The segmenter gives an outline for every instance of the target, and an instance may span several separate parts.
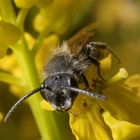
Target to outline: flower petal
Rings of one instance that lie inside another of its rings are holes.
[[[81,8],[85,6],[86,5],[84,5],[86,1],[85,0],[81,0],[77,3],[76,1],[72,0],[63,1],[63,4],[61,0],[56,0],[52,2],[50,2],[52,3],[43,8],[41,8],[39,15],[38,13],[34,21],[34,26],[37,31],[42,31],[47,27],[48,29],[49,27],[51,31],[61,35],[65,33],[67,33],[66,32],[70,26],[72,22],[71,22],[75,15],[76,15],[75,13]]]
[[[51,104],[44,100],[42,100],[41,103],[41,107],[46,110],[49,111],[54,111],[54,109],[51,105]]]
[[[7,50],[7,46],[6,46],[2,44],[0,44],[0,58],[4,57],[4,55],[5,55]]]
[[[0,20],[0,44],[7,45],[11,45],[15,43],[19,40],[21,32],[20,32],[19,28],[12,24],[2,20]]]
[[[107,112],[105,112],[103,116],[104,116],[105,121],[109,126],[112,130],[112,132],[114,140],[139,140],[140,138],[140,126],[138,125],[133,124],[128,122],[123,121],[119,121],[114,118]]]
[[[77,140],[92,140],[90,139],[99,140],[103,139],[106,140],[113,140],[110,128],[106,125],[104,121],[102,116],[101,109],[97,104],[96,105],[93,99],[92,99],[91,103],[88,97],[78,96],[74,104],[74,106],[71,111],[72,111],[70,115],[70,125],[73,133],[76,137]]]
[[[15,3],[17,7],[24,8],[29,8],[35,4],[38,0],[14,0]]]
[[[6,53],[8,46],[9,45],[11,45],[15,43],[19,40],[20,36],[20,32],[21,33],[19,29],[14,25],[3,20],[0,20],[0,58],[2,58]]]
[[[128,83],[127,84],[121,83],[123,84],[117,83],[115,83],[111,85],[106,89],[103,91],[104,95],[106,95],[108,99],[106,102],[100,102],[99,100],[99,104],[106,110],[111,113],[111,115],[115,117],[116,119],[131,122],[136,124],[140,124],[140,114],[139,110],[140,106],[140,76],[132,76],[124,83]]]

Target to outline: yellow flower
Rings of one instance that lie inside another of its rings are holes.
[[[0,58],[2,58],[5,54],[8,47],[8,45],[12,45],[14,44],[19,40],[21,32],[20,32],[19,28],[12,24],[3,20],[0,20]]]
[[[112,139],[112,136],[111,131],[107,125],[105,123],[101,111],[102,113],[101,107],[94,101],[86,97],[80,96],[76,99],[76,100],[73,106],[72,112],[70,114],[70,126],[74,135],[75,135],[77,140],[88,140],[92,139],[97,140],[102,140],[100,139],[108,140]]]
[[[100,139],[109,140],[123,140],[124,136],[126,138],[124,139],[129,139],[129,134],[133,138],[137,137],[139,133],[140,116],[140,112],[138,111],[140,107],[140,75],[135,75],[131,76],[125,81],[117,81],[119,80],[127,77],[127,73],[124,69],[120,69],[119,73],[118,73],[109,81],[103,86],[100,86],[98,88],[103,88],[103,90],[101,89],[101,93],[107,97],[107,101],[96,101],[88,97],[83,97],[85,96],[80,95],[75,102],[71,111],[70,118],[70,125],[73,132],[77,139],[78,140],[85,140],[89,139],[102,140]],[[122,120],[123,121],[125,122],[124,125],[120,125]],[[137,129],[136,133],[131,134],[131,130],[132,132]],[[125,126],[125,123],[129,126],[128,130]],[[111,117],[108,115],[104,115],[108,113],[108,111],[111,115]],[[111,121],[116,119],[115,123]],[[116,125],[118,126],[116,129]]]
[[[107,124],[111,129],[112,130],[113,140],[139,140],[140,138],[140,125],[138,125],[128,122],[124,121],[120,121],[116,119],[109,114],[109,112],[105,112],[103,115],[104,119]]]
[[[42,8],[40,8],[40,12],[36,17],[34,21],[34,26],[36,30],[40,32],[41,31],[45,29],[47,26],[47,30],[51,30],[51,31],[61,35],[65,33],[68,29],[70,26],[72,22],[72,20],[81,7],[85,4],[85,0],[81,0],[78,2],[74,0],[70,0],[64,1],[63,2],[60,0],[56,0],[50,4],[45,6]]]
[[[14,0],[15,3],[17,7],[24,8],[29,8],[34,5],[43,6],[48,4],[52,2],[54,0]]]

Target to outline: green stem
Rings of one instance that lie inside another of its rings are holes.
[[[27,14],[28,13],[28,9],[20,9],[20,10],[17,17],[16,21],[16,25],[21,29],[23,29],[24,22]]]
[[[40,100],[41,100],[39,95],[37,94],[29,98],[29,104],[31,108],[32,112],[34,116],[40,132],[41,136],[43,140],[61,140],[63,139],[60,134],[55,118],[53,114],[49,112],[47,112],[40,108]],[[22,41],[22,46],[18,44],[14,47],[13,46],[14,51],[16,54],[20,65],[24,75],[23,77],[24,82],[26,83],[27,91],[31,90],[39,86],[37,75],[37,74],[34,61],[32,56],[30,53],[26,43],[24,39]]]
[[[23,81],[21,79],[10,74],[5,72],[0,72],[0,81],[10,84],[21,86],[22,85],[21,81]]]

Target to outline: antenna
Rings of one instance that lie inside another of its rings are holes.
[[[108,98],[106,96],[100,95],[101,94],[91,92],[86,90],[82,90],[74,87],[63,87],[71,91],[77,92],[87,96],[89,96],[96,99],[101,100],[105,100]]]
[[[6,122],[11,115],[22,102],[29,97],[42,89],[42,87],[39,87],[35,89],[25,95],[15,103],[6,115],[4,119],[4,122]]]

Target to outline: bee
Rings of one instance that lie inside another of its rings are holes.
[[[66,41],[58,48],[57,52],[49,61],[44,67],[44,70],[45,78],[41,85],[37,88],[28,93],[15,103],[4,118],[4,122],[6,122],[9,117],[24,100],[36,93],[39,92],[46,101],[50,103],[55,110],[63,112],[64,111],[69,111],[73,105],[74,102],[78,94],[82,94],[96,99],[99,100],[105,100],[106,96],[100,94],[95,92],[90,91],[88,80],[84,74],[87,69],[92,65],[93,65],[97,68],[97,72],[99,76],[103,81],[104,79],[101,74],[100,69],[100,61],[102,53],[102,50],[106,50],[113,54],[117,59],[119,62],[119,60],[116,55],[112,52],[106,44],[99,42],[94,42],[92,41],[93,35],[94,34],[93,29],[97,26],[93,23],[86,27],[81,30],[71,38],[67,41]],[[82,81],[85,85],[87,88],[87,90],[78,88],[79,83],[79,79],[82,79]]]

